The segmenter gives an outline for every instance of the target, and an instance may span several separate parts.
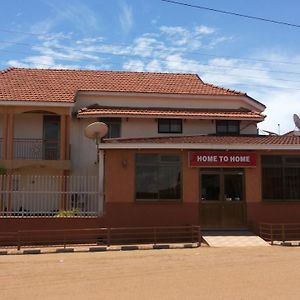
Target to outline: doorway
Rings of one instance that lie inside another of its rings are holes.
[[[60,116],[44,115],[43,120],[43,159],[48,160],[55,160],[59,159],[59,150],[60,128]]]
[[[244,169],[201,169],[200,174],[200,223],[203,228],[241,228],[245,227],[246,219],[244,188]]]

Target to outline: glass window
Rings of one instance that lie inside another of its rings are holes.
[[[243,175],[237,174],[225,174],[224,177],[224,192],[225,200],[236,201],[242,201],[243,199]]]
[[[300,162],[300,156],[262,156],[262,184],[263,200],[277,200],[282,201],[287,200],[300,201],[300,165],[296,163]]]
[[[138,201],[147,200],[156,201],[165,200],[177,200],[181,199],[181,163],[180,156],[176,155],[143,154],[136,154],[136,198]]]
[[[220,175],[218,174],[203,174],[201,175],[202,193],[202,200],[207,201],[211,200],[218,201],[220,200]]]
[[[107,124],[108,128],[108,132],[105,138],[117,138],[121,136],[121,118],[108,118],[102,117],[104,118],[99,118],[99,121],[104,123]]]
[[[240,121],[236,120],[217,120],[216,123],[216,133],[222,135],[239,135],[240,133]]]
[[[182,120],[180,119],[159,119],[158,122],[158,133],[182,133]]]

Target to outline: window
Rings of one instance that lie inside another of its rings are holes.
[[[239,135],[240,133],[240,121],[236,120],[217,120],[216,123],[216,133],[220,135]]]
[[[262,156],[262,191],[264,200],[277,200],[282,201],[286,200],[291,201],[300,201],[300,156],[275,156]]]
[[[136,154],[136,194],[135,196],[138,201],[164,201],[177,200],[181,199],[181,160],[179,155],[143,154]]]
[[[182,133],[182,120],[180,119],[159,119],[158,122],[158,133]]]
[[[117,138],[121,136],[121,118],[106,118],[102,117],[104,118],[99,118],[99,121],[104,123],[107,124],[108,128],[108,134],[104,137],[107,138]]]

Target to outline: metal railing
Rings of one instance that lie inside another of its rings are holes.
[[[98,181],[97,176],[52,176],[22,175],[0,175],[0,217],[94,217],[99,215],[99,200]]]
[[[197,243],[199,247],[201,244],[202,237],[199,226],[190,225],[192,226],[179,226],[157,227],[131,227],[109,228],[96,228],[74,229],[48,230],[22,230],[15,232],[0,233],[0,246],[15,246],[20,250],[23,246],[42,245],[59,245],[65,248],[69,245],[76,244],[86,244],[102,246],[118,245],[147,244],[178,243]]]
[[[59,141],[57,140],[32,139],[23,138],[21,139],[14,139],[14,159],[22,159],[43,160],[59,160]]]
[[[260,235],[264,240],[268,241],[272,244],[276,241],[282,242],[300,240],[300,223],[260,223],[259,225]]]

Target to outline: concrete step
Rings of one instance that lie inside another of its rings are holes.
[[[203,238],[208,245],[212,247],[241,247],[262,246],[270,246],[268,243],[258,236],[251,232],[247,230],[204,230],[202,232]]]

